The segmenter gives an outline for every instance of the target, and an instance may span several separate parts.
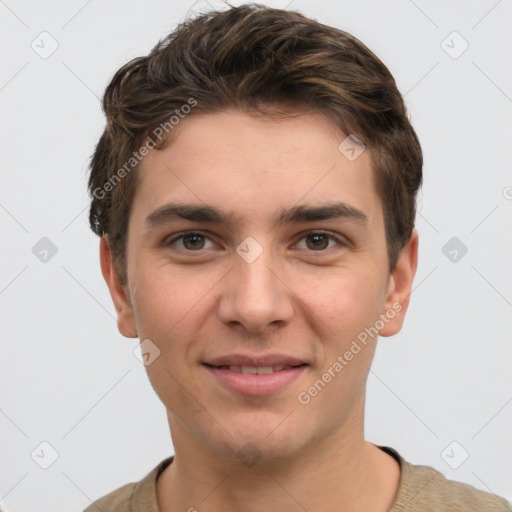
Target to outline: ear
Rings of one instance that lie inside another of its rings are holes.
[[[125,290],[121,284],[118,273],[115,267],[107,236],[103,235],[100,240],[100,261],[102,274],[109,289],[117,314],[117,323],[119,332],[124,336],[128,338],[135,338],[138,336],[134,318],[133,309],[131,304],[127,297]]]
[[[396,267],[392,274],[389,277],[386,299],[381,312],[386,321],[384,326],[379,332],[379,336],[391,336],[397,333],[401,330],[409,303],[413,280],[417,269],[419,237],[415,227],[412,232],[409,240],[400,253]]]

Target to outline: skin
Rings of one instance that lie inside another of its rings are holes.
[[[346,135],[317,112],[279,120],[259,119],[233,109],[217,113],[194,113],[179,123],[172,143],[163,150],[151,150],[139,166],[139,180],[130,215],[127,246],[127,286],[121,287],[105,236],[100,243],[101,267],[117,311],[119,331],[125,336],[151,340],[161,353],[146,369],[153,387],[166,407],[176,458],[157,481],[158,504],[163,511],[187,510],[302,511],[388,511],[396,497],[401,469],[394,459],[364,439],[364,409],[366,382],[378,337],[369,338],[368,343],[306,406],[298,402],[298,394],[309,389],[362,332],[398,303],[402,309],[380,329],[379,336],[392,336],[402,327],[417,266],[418,236],[416,229],[400,255],[395,271],[389,274],[382,207],[374,187],[369,148],[351,163],[337,148]],[[207,359],[236,352],[256,354],[277,353],[291,355],[308,363],[305,371],[285,389],[268,396],[246,396],[225,389],[201,363]],[[179,219],[151,228],[145,220],[150,213],[171,201],[214,206],[234,215],[230,225]],[[365,213],[368,225],[352,219],[338,218],[276,225],[276,217],[281,210],[303,204],[315,206],[340,200]],[[237,246],[250,235],[264,251],[250,264],[236,253]],[[207,238],[194,239],[200,249],[183,239],[169,243],[184,230],[195,230]],[[237,452],[251,442],[260,459],[252,465]],[[311,230],[327,232],[331,238],[320,237],[320,249],[312,243]]]

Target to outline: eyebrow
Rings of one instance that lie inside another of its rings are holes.
[[[211,205],[201,205],[178,203],[169,203],[156,209],[145,218],[145,223],[149,228],[161,226],[180,219],[190,221],[222,224],[228,226],[233,225],[234,215],[221,210]],[[332,202],[322,205],[315,206],[307,205],[301,205],[281,210],[276,221],[277,225],[310,221],[337,219],[357,222],[367,229],[369,224],[366,214],[361,210],[343,202]]]

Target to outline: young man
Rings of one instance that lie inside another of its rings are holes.
[[[167,410],[175,455],[158,464],[142,481],[126,485],[95,503],[87,511],[324,511],[511,511],[505,500],[462,483],[450,481],[432,468],[412,465],[391,449],[364,440],[365,387],[378,336],[391,336],[401,330],[417,265],[418,235],[414,227],[416,194],[422,179],[422,152],[392,75],[379,59],[354,37],[293,12],[248,5],[208,14],[183,23],[147,56],[135,59],[119,70],[106,90],[104,101],[107,125],[91,161],[91,227],[100,237],[101,268],[116,308],[120,333],[127,337],[139,338],[150,381]]]

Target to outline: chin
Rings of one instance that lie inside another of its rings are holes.
[[[242,413],[239,421],[226,424],[226,428],[232,435],[225,435],[223,441],[213,449],[221,452],[224,457],[241,460],[249,465],[259,461],[275,461],[292,456],[300,449],[302,437],[292,423],[291,418],[285,419],[287,414],[263,413]],[[305,445],[307,440],[303,439]]]
[[[273,441],[266,439],[252,439],[247,437],[231,441],[228,446],[223,447],[221,455],[229,459],[242,462],[245,466],[250,467],[267,465],[277,463],[281,460],[289,458],[298,452],[298,447],[296,442],[283,443],[282,441]]]

